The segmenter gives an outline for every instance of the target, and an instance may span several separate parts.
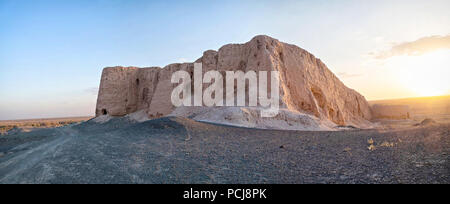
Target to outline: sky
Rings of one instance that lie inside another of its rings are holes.
[[[190,62],[199,58],[205,50],[218,49],[223,45],[231,43],[244,43],[257,35],[264,34],[305,49],[321,59],[345,84],[361,93],[369,100],[413,97],[450,94],[450,34],[450,0],[397,0],[285,1],[245,0],[213,1],[168,1],[108,0],[0,0],[0,120],[94,115],[97,94],[102,68],[110,66],[163,66],[177,62]]]

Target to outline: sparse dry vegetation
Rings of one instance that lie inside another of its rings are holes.
[[[73,118],[58,118],[40,119],[18,120],[16,120],[0,121],[0,134],[4,134],[13,129],[20,129],[26,131],[28,131],[35,128],[48,128],[59,127],[85,121],[90,119],[92,117],[75,117]]]

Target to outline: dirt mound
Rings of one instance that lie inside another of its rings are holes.
[[[428,126],[437,124],[438,123],[434,120],[430,118],[427,118],[425,119],[421,122],[414,125],[415,126]]]

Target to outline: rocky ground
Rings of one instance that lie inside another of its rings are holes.
[[[197,122],[189,119],[169,117],[137,123],[124,117],[110,120],[104,123],[99,123],[92,120],[80,124],[56,128],[40,129],[25,133],[12,134],[0,137],[0,183],[446,183],[450,183],[450,124],[412,127],[409,129],[391,130],[304,131],[265,130],[235,127]]]

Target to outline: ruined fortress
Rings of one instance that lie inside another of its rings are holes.
[[[279,71],[279,77],[280,107],[288,110],[312,115],[320,119],[325,119],[331,121],[337,125],[358,125],[366,123],[372,119],[372,111],[366,99],[356,91],[345,86],[327,67],[323,62],[305,50],[293,45],[281,42],[268,36],[257,36],[245,44],[229,44],[222,47],[217,51],[209,50],[203,53],[202,57],[194,62],[202,63],[203,71],[216,70],[220,72],[239,70],[245,72],[250,70],[259,71]],[[172,73],[182,70],[193,73],[194,63],[177,63],[168,65],[162,68],[158,67],[139,68],[135,67],[108,67],[103,70],[96,108],[96,116],[104,115],[121,116],[143,110],[150,118],[157,118],[170,114],[176,109],[171,102],[171,91],[177,84],[171,83]]]

